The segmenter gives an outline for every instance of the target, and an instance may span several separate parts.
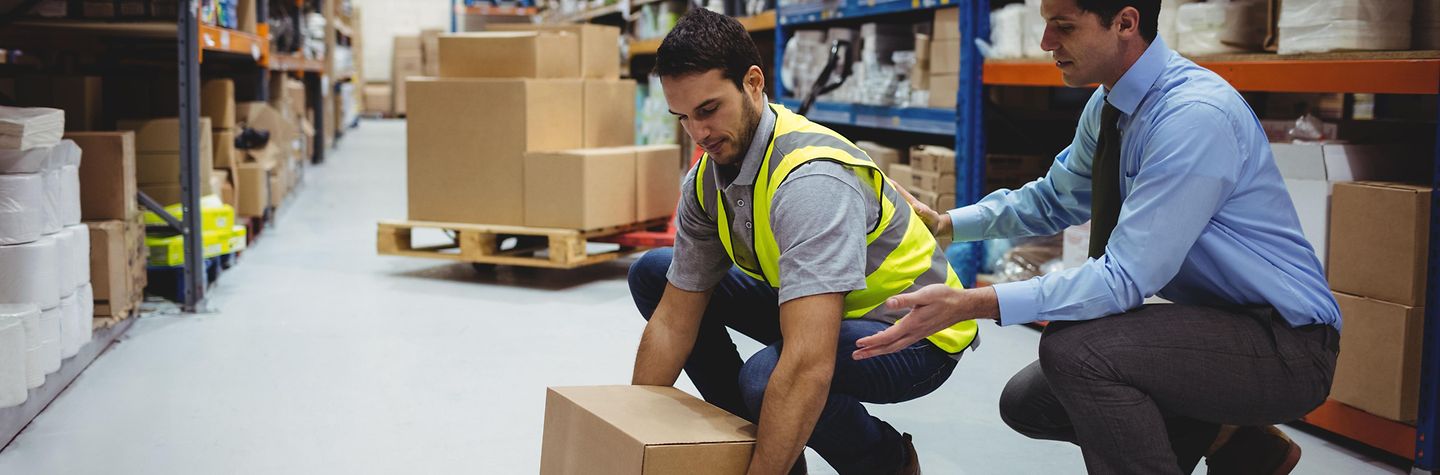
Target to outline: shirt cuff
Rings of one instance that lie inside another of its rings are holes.
[[[1038,279],[1031,279],[1023,281],[997,284],[993,286],[996,294],[1000,309],[999,324],[1003,326],[1031,323],[1038,320]]]
[[[952,222],[952,242],[969,242],[983,240],[983,231],[984,217],[978,206],[972,205],[966,207],[949,210],[948,214]]]

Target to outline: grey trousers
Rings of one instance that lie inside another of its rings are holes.
[[[1002,419],[1016,431],[1032,438],[1071,442],[1080,446],[1089,474],[1189,474],[1214,440],[1221,424],[1245,426],[1269,425],[1297,420],[1324,402],[1329,393],[1339,346],[1339,333],[1327,324],[1292,328],[1270,307],[1219,308],[1181,305],[1148,305],[1127,313],[1083,322],[1053,322],[1044,330],[1039,346],[1039,360],[1017,373],[1006,386],[999,401]]]

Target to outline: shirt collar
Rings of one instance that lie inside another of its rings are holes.
[[[752,186],[755,181],[775,127],[776,117],[775,113],[769,105],[768,96],[762,98],[762,108],[761,119],[753,136],[752,141],[742,161],[740,171],[731,185]]]
[[[1142,55],[1122,76],[1113,89],[1106,92],[1106,100],[1112,105],[1127,116],[1132,115],[1146,94],[1162,72],[1172,52],[1158,35]]]

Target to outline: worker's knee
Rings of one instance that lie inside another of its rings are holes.
[[[1059,410],[1057,401],[1051,393],[1039,363],[1035,362],[1020,371],[1009,380],[1001,393],[999,401],[999,410],[1002,421],[1015,431],[1028,437],[1039,439],[1054,439],[1053,434],[1059,430],[1056,421],[1049,420],[1049,413]]]
[[[660,248],[648,252],[635,261],[629,269],[628,282],[631,294],[642,316],[648,321],[664,293],[666,277],[673,255],[673,250],[669,248]]]
[[[771,375],[778,363],[780,350],[779,343],[763,348],[744,363],[739,374],[739,385],[742,397],[750,413],[757,422]]]

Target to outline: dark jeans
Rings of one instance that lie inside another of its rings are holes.
[[[1340,336],[1332,326],[1314,325],[1292,328],[1271,308],[1218,308],[1177,305],[1149,305],[1131,312],[1090,321],[1050,323],[1040,340],[1039,360],[1017,373],[1006,386],[999,401],[1002,419],[1016,431],[1033,438],[1064,441],[1080,445],[1089,474],[1163,474],[1190,473],[1216,437],[1221,424],[1245,426],[1271,425],[1297,420],[1321,404],[1329,394]]]
[[[851,360],[856,340],[889,327],[886,323],[867,320],[844,320],[841,326],[830,393],[808,444],[841,474],[870,474],[893,470],[903,464],[904,448],[900,434],[890,425],[868,414],[862,403],[896,403],[918,398],[938,388],[950,375],[958,362],[925,340],[895,354],[858,361]],[[784,347],[779,326],[778,296],[775,290],[733,268],[716,288],[703,317],[695,346],[685,364],[685,371],[706,401],[753,422],[758,422],[764,393]],[[666,276],[672,257],[672,249],[651,250],[632,265],[628,282],[639,312],[648,320],[657,307],[667,282]],[[726,326],[768,346],[746,361],[741,359]]]

